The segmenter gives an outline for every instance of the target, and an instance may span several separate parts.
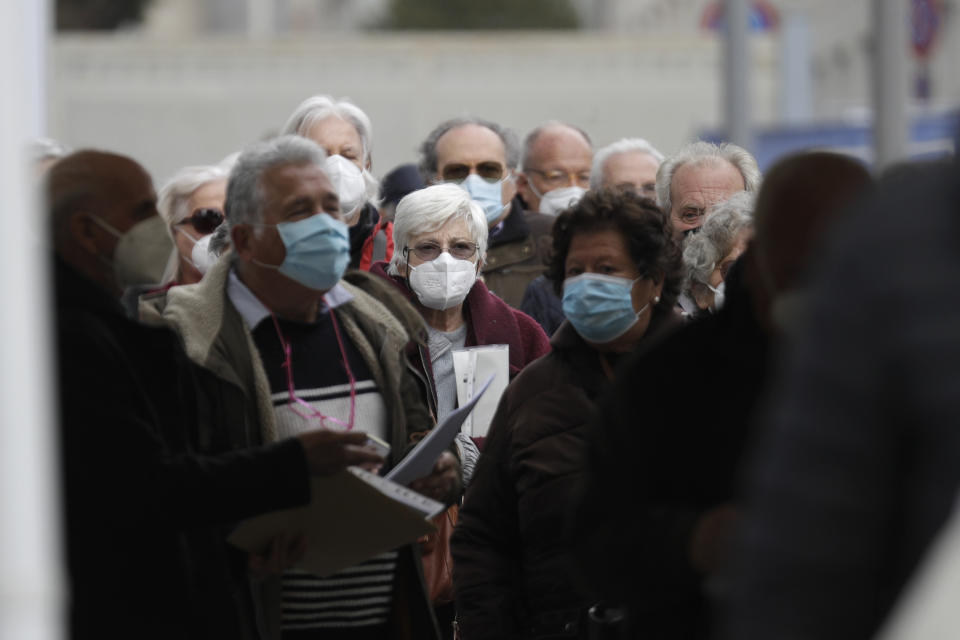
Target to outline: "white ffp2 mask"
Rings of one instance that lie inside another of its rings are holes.
[[[410,285],[422,305],[430,309],[443,310],[459,305],[463,302],[476,280],[477,265],[470,261],[454,258],[445,251],[433,260],[409,269],[409,279]]]
[[[349,225],[355,220],[366,198],[366,185],[362,171],[351,161],[340,155],[331,155],[325,159],[325,171],[339,197],[340,205],[344,221]]]

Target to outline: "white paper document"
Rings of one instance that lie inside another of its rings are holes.
[[[440,456],[450,445],[460,431],[463,421],[467,418],[495,379],[491,375],[470,401],[448,414],[442,423],[433,428],[404,459],[387,474],[386,478],[401,485],[407,485],[420,478],[430,475],[437,460]]]
[[[464,406],[478,394],[480,381],[486,381],[492,374],[493,380],[482,400],[478,403],[472,414],[464,421],[462,432],[471,437],[485,437],[501,397],[509,382],[509,345],[486,345],[454,350],[453,355],[459,406]]]
[[[435,529],[429,519],[445,510],[444,505],[384,478],[352,466],[334,476],[311,479],[311,502],[305,507],[278,511],[251,518],[241,523],[227,539],[231,544],[251,553],[264,553],[274,538],[281,534],[306,536],[308,550],[296,566],[321,576],[327,576],[385,552],[413,542]]]

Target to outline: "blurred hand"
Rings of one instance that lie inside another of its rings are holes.
[[[305,553],[307,544],[305,536],[282,534],[273,539],[267,551],[262,554],[249,554],[248,559],[248,569],[251,577],[260,580],[272,575],[279,575],[301,559]]]
[[[459,464],[457,459],[450,451],[444,451],[436,462],[431,475],[419,479],[410,484],[410,489],[448,505],[458,500],[462,492],[461,478]]]
[[[360,465],[371,465],[375,467],[383,464],[384,460],[381,456],[371,449],[363,446],[368,439],[364,432],[337,432],[326,430],[315,430],[297,436],[304,448],[310,472],[315,475],[331,475],[340,471],[349,466]]]
[[[695,568],[703,573],[713,573],[722,568],[729,554],[729,550],[733,532],[739,520],[739,512],[733,505],[725,504],[714,508],[705,512],[695,525],[691,541],[690,554],[691,563]]]

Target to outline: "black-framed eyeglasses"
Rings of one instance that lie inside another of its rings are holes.
[[[213,208],[203,208],[195,210],[189,217],[182,219],[178,224],[191,224],[197,232],[206,235],[212,233],[224,220],[224,214],[219,209]]]
[[[469,260],[476,254],[478,247],[476,243],[464,241],[457,241],[452,244],[446,249],[438,244],[431,242],[427,242],[421,243],[413,247],[406,247],[405,251],[411,251],[421,260],[426,262],[431,261],[439,257],[445,250],[449,252],[451,256],[457,259]]]

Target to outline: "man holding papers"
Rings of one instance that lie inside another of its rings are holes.
[[[249,146],[240,156],[230,176],[225,206],[233,247],[198,285],[177,288],[144,302],[144,313],[175,327],[182,336],[189,356],[217,377],[213,391],[235,418],[215,437],[236,445],[273,441],[310,430],[366,431],[392,445],[387,465],[393,466],[408,448],[412,434],[429,430],[433,424],[424,393],[404,355],[407,343],[426,335],[418,314],[385,281],[358,271],[343,277],[349,260],[349,235],[341,217],[337,194],[324,171],[324,152],[315,143],[292,135]],[[261,632],[264,638],[432,638],[438,633],[426,596],[416,547],[408,546],[381,555],[325,578],[294,569],[259,583]],[[461,485],[458,459],[448,450],[437,461],[432,474],[411,484],[411,488],[447,504],[458,498]]]

